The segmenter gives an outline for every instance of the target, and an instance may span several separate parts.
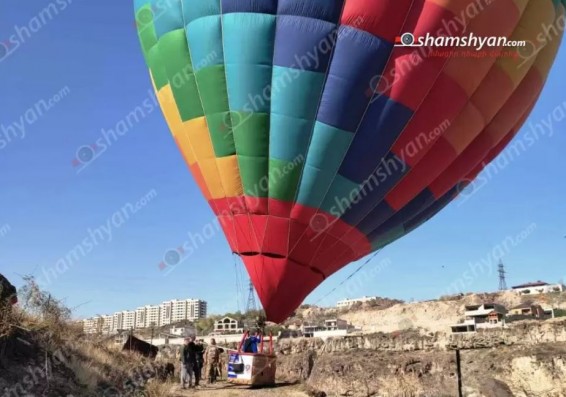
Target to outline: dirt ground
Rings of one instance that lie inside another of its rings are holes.
[[[248,387],[232,385],[225,382],[220,382],[211,386],[203,387],[196,389],[183,390],[178,386],[171,387],[171,397],[183,397],[187,396],[196,397],[241,397],[254,396],[258,397],[262,396],[275,397],[307,397],[308,395],[303,391],[302,386],[298,385],[278,384],[274,387],[270,388],[252,389]]]

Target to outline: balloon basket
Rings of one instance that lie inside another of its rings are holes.
[[[273,386],[275,383],[276,367],[276,355],[257,353],[240,353],[237,351],[229,351],[228,374],[228,382],[234,384],[254,386]]]
[[[273,346],[272,335],[270,335],[269,348],[268,352],[264,352],[264,344],[263,335],[261,335],[260,349],[258,353],[252,353],[242,352],[242,346],[244,341],[250,334],[245,333],[239,346],[238,350],[228,351],[228,358],[227,381],[232,384],[245,385],[256,387],[271,386],[275,385],[276,371],[276,356],[273,352]]]

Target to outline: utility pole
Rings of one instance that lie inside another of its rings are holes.
[[[506,275],[505,277],[506,273],[502,260],[501,259],[498,266],[499,280],[499,289],[500,291],[507,290]]]

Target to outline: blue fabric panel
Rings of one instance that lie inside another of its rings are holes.
[[[184,24],[181,6],[181,2],[177,1],[176,2],[157,0],[152,0],[152,8],[154,16],[154,23],[156,34],[158,39],[165,34],[174,30],[184,28]]]
[[[134,0],[134,9],[136,13],[140,8],[152,3],[155,0]]]
[[[380,249],[388,245],[408,233],[408,232],[403,225],[399,225],[394,228],[390,229],[385,233],[381,235],[370,241],[371,245],[371,250],[372,252],[376,250]]]
[[[353,226],[358,225],[371,211],[374,207],[384,199],[387,194],[409,171],[409,167],[401,160],[393,154],[389,153],[371,176],[364,182],[362,190],[360,194],[364,196],[362,200],[355,203],[350,207],[342,217],[344,221]]]
[[[302,156],[304,157],[308,147],[311,132],[312,132],[314,121],[290,117],[272,113],[270,121],[270,143],[269,148],[270,152],[269,157],[281,160],[291,161],[298,159]]]
[[[331,186],[320,208],[336,217],[341,217],[350,206],[358,200],[361,199],[358,194],[361,188],[360,184],[355,183],[345,178],[338,174],[332,182]]]
[[[412,110],[382,95],[375,98],[368,110],[339,171],[341,175],[357,183],[362,183],[376,169],[378,165],[387,154],[413,115]]]
[[[273,66],[272,93],[272,113],[282,115],[310,120],[314,123],[320,97],[324,82],[324,75],[319,73],[302,71],[296,69]],[[307,134],[310,136],[312,130]]]
[[[405,228],[410,231],[414,230],[416,228],[431,218],[435,215],[453,200],[459,192],[458,187],[454,187],[444,195],[431,205],[427,207],[409,221],[405,223]]]
[[[220,13],[220,0],[181,0],[182,4],[182,8],[184,19],[185,25],[186,25],[195,20],[206,16],[219,15]],[[208,39],[212,41],[212,38]]]
[[[223,34],[226,63],[255,64],[272,66],[274,39],[276,17],[272,15],[262,14],[238,13],[223,15]]]
[[[273,71],[271,99],[270,148],[270,156],[282,160],[295,160],[299,155],[306,156],[308,145],[313,129],[319,98],[324,82],[324,75],[319,73],[303,71],[296,69],[273,66]]]
[[[276,14],[277,10],[277,0],[222,0],[222,7],[221,9],[223,14],[239,12],[259,13],[268,14]]]
[[[258,113],[269,113],[270,107],[270,85],[272,73],[272,68],[266,65],[244,64],[232,64],[226,63],[226,76],[229,102],[231,111]],[[228,62],[228,56],[226,56],[226,62]]]
[[[338,22],[340,18],[344,4],[344,0],[279,0],[278,9],[278,15],[295,15],[318,19],[334,23]]]
[[[304,170],[297,201],[302,204],[318,208],[322,201],[332,181],[336,175],[341,161],[353,137],[353,134],[318,122],[316,122],[306,161],[306,165]]]
[[[195,20],[187,25],[186,32],[190,50],[193,67],[195,72],[205,67],[223,64],[223,52],[222,39],[221,20],[219,15],[213,15],[200,18]]]
[[[269,114],[272,88],[272,64],[276,16],[266,14],[233,13],[223,16],[224,58],[226,66],[227,86],[231,111],[265,112]]]
[[[369,214],[360,224],[358,228],[366,234],[371,239],[384,233],[390,229],[408,222],[427,207],[434,203],[435,198],[429,190],[425,189],[408,204],[396,213],[394,213],[391,207],[384,201]],[[383,210],[386,205],[387,211]]]
[[[325,21],[303,17],[285,16],[277,16],[277,22],[275,44],[275,51],[273,61],[275,65],[310,71],[319,72],[326,74],[331,55],[335,44],[337,35],[336,25]]]
[[[321,102],[317,120],[340,129],[353,132],[357,130],[371,98],[368,92],[372,78],[376,75],[381,75],[386,64],[392,49],[392,45],[366,32],[347,26],[340,26],[337,43],[330,68],[329,74]]]

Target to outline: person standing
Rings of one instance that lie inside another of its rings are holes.
[[[181,373],[180,371],[181,388],[185,390],[187,383],[189,388],[193,387],[192,385],[192,381],[196,364],[196,347],[194,342],[192,338],[189,337],[185,339],[181,354]],[[198,384],[195,377],[195,385],[199,385]]]
[[[202,370],[204,362],[204,349],[203,340],[199,339],[196,343],[195,349],[196,353],[195,379],[195,383],[197,387],[198,386],[200,381],[202,378]]]
[[[205,375],[207,378],[207,383],[210,384],[216,382],[217,368],[219,361],[220,352],[218,347],[216,346],[216,342],[214,338],[212,338],[209,345],[206,349],[204,354],[205,360]]]

